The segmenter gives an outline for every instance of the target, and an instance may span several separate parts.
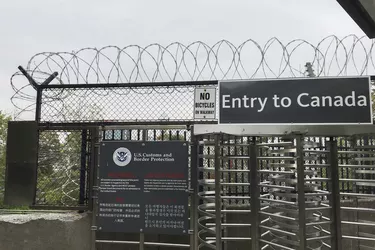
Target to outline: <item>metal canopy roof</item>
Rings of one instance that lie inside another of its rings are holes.
[[[375,38],[375,0],[337,0],[337,1],[356,23],[369,38]]]

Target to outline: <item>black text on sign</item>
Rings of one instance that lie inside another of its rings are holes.
[[[196,88],[195,91],[194,113],[194,118],[197,119],[215,119],[216,113],[216,88]]]

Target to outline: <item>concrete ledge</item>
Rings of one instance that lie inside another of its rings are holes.
[[[91,234],[91,214],[80,214],[76,212],[54,213],[40,213],[18,214],[1,214],[0,210],[0,250],[90,250]],[[189,244],[189,237],[183,236],[155,235],[145,235],[145,241],[152,242],[159,242],[183,244]],[[120,241],[139,241],[139,234],[102,233],[98,231],[97,239]],[[97,249],[104,250],[135,250],[139,249],[139,245],[119,244],[107,244],[97,243]],[[176,247],[170,247],[166,248],[160,247],[152,247],[148,246],[147,249],[164,250],[179,250],[182,248]]]
[[[90,218],[87,214],[69,213],[47,213],[39,214],[34,213],[30,214],[6,214],[0,215],[0,249],[3,250],[90,250],[90,225],[91,223]]]

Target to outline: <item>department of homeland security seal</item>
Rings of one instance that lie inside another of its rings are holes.
[[[127,148],[122,147],[115,150],[115,151],[113,155],[113,160],[116,165],[123,167],[129,164],[132,158],[131,153]]]

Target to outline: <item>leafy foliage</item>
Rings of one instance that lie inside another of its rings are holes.
[[[8,122],[11,121],[11,117],[5,114],[0,111],[0,208],[3,204],[4,192],[5,173],[6,163],[6,144],[7,134]]]

